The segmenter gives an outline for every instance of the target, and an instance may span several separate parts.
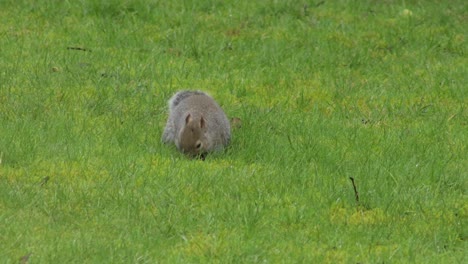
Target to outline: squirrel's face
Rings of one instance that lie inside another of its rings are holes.
[[[189,113],[185,120],[185,125],[181,132],[179,145],[179,149],[183,152],[193,157],[197,157],[198,156],[203,157],[206,152],[206,141],[205,136],[206,126],[204,118],[202,117],[198,119],[194,119]]]

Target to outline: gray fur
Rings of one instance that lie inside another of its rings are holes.
[[[169,116],[162,137],[163,143],[174,143],[180,151],[184,152],[193,156],[209,152],[221,150],[230,143],[231,134],[229,122],[223,110],[212,97],[201,91],[178,91],[169,101]],[[200,150],[194,150],[198,142],[202,145]],[[193,134],[194,129],[196,133]]]

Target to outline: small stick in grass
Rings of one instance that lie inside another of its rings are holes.
[[[67,47],[68,50],[72,50],[85,51],[91,52],[91,50],[89,49],[84,48],[80,47]]]
[[[355,195],[356,202],[359,204],[359,193],[358,193],[356,185],[353,177],[349,177],[350,181],[351,180],[353,187]]]
[[[40,185],[41,187],[47,184],[50,178],[51,177],[47,176],[45,177],[41,180]]]

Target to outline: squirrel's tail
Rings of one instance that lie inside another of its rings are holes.
[[[176,107],[178,105],[185,99],[193,95],[207,95],[203,92],[199,91],[195,91],[183,90],[185,91],[180,91],[175,94],[169,101],[169,107],[172,108]]]

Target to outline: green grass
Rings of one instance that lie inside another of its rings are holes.
[[[17,264],[24,255],[30,263],[329,263],[461,263],[467,260],[468,189],[467,28],[468,7],[465,1],[299,1],[41,1],[4,1],[0,4],[0,262]],[[229,116],[242,118],[242,127],[234,130],[232,144],[225,153],[209,156],[204,162],[187,158],[171,147],[159,142],[167,116],[167,100],[175,91],[187,88],[206,90],[218,100]],[[357,205],[349,176],[355,178],[360,200]]]

